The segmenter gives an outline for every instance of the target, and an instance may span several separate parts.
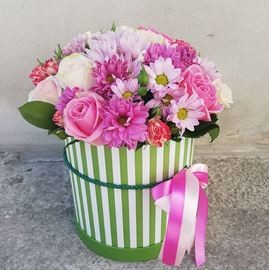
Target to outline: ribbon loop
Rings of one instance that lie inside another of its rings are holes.
[[[206,227],[208,212],[208,201],[207,196],[204,190],[208,184],[208,169],[206,164],[196,164],[187,169],[185,168],[180,171],[171,179],[158,185],[152,189],[152,195],[156,205],[163,210],[169,213],[166,232],[160,255],[163,263],[170,265],[175,265],[179,266],[186,252],[190,252],[193,243],[195,240],[195,255],[196,265],[199,266],[205,262],[205,241]]]

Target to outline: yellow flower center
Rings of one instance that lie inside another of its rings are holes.
[[[177,111],[177,115],[178,119],[183,120],[185,120],[187,118],[188,112],[185,108],[180,108],[178,112]]]
[[[125,91],[122,95],[123,98],[126,99],[127,99],[133,96],[133,93],[130,91]]]
[[[155,80],[157,83],[157,84],[165,86],[169,83],[167,76],[164,74],[160,74],[159,76],[158,74]]]
[[[173,98],[171,95],[167,94],[161,99],[162,104],[165,106],[166,106],[170,105],[171,101]]]
[[[108,83],[112,83],[114,80],[114,79],[112,75],[108,75],[106,78],[106,80]]]

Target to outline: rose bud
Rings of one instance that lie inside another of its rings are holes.
[[[167,141],[171,139],[171,134],[169,126],[158,117],[156,117],[151,119],[150,119],[147,124],[148,128],[148,135],[147,140],[151,145],[159,147],[163,146],[163,144]]]

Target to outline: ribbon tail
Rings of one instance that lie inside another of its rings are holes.
[[[185,175],[187,171],[183,170],[173,178],[172,190],[171,203],[171,208],[169,213],[168,222],[163,246],[162,263],[169,265],[175,265],[176,260],[177,250],[182,222],[184,205],[185,190],[186,180]]]
[[[180,230],[179,242],[178,243],[177,253],[175,265],[179,266],[186,252],[186,251],[190,252],[195,236],[195,232],[197,212],[198,206],[200,186],[199,182],[196,176],[186,171],[186,183],[184,199],[184,205],[182,222]]]
[[[204,190],[200,186],[199,193],[199,198],[197,215],[197,219],[195,233],[195,254],[196,266],[200,266],[205,263],[206,259],[205,254],[205,245],[206,229],[208,214],[208,199],[206,194]]]

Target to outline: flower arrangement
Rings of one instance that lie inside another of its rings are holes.
[[[19,108],[22,115],[27,121],[38,127],[47,129],[49,133],[64,139],[70,136],[93,145],[106,145],[110,147],[127,147],[132,150],[147,144],[159,147],[169,140],[180,141],[182,137],[196,138],[209,133],[212,142],[218,135],[219,130],[217,114],[228,108],[233,101],[230,88],[222,82],[220,73],[216,69],[214,63],[206,58],[201,58],[195,49],[187,42],[173,38],[150,28],[140,27],[136,29],[124,26],[115,27],[114,23],[110,31],[105,32],[87,33],[77,36],[62,48],[58,46],[53,57],[35,67],[29,76],[36,88],[30,92],[28,102]]]

